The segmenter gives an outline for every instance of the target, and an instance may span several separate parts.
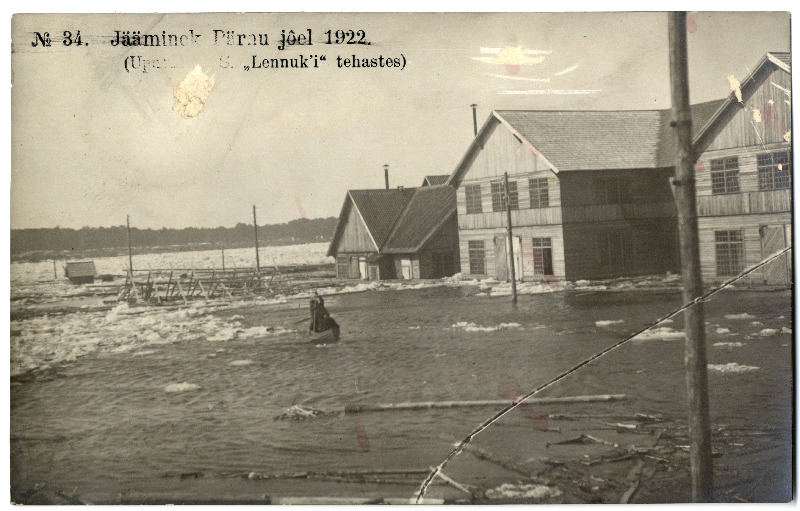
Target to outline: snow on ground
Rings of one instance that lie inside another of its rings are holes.
[[[739,373],[755,371],[760,369],[759,367],[743,365],[732,362],[727,364],[709,364],[708,369],[712,371],[724,373]]]
[[[64,277],[64,260],[57,262],[58,281],[54,281],[53,266],[52,260],[37,262],[14,262],[10,264],[10,279],[13,298],[22,293],[38,293],[44,291],[60,296],[68,296],[84,292],[87,287],[71,285]],[[161,269],[222,268],[221,250],[196,251],[156,253],[133,255],[133,264],[135,269]],[[334,259],[326,255],[328,243],[311,243],[309,244],[259,247],[259,255],[262,266],[272,266],[334,264]],[[226,269],[239,268],[252,268],[256,267],[254,247],[225,250],[225,265]],[[124,275],[127,271],[128,255],[121,256],[85,258],[94,261],[98,274]]]
[[[502,323],[496,326],[484,326],[469,322],[459,322],[452,325],[452,329],[462,329],[469,332],[484,332],[495,331],[503,329],[522,329],[521,325],[518,323]]]

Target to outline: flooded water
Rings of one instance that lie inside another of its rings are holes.
[[[527,392],[587,357],[644,326],[679,304],[678,291],[561,292],[522,296],[514,308],[506,297],[474,296],[474,287],[438,287],[427,289],[354,293],[328,297],[325,304],[342,327],[342,341],[336,345],[316,346],[305,341],[307,300],[210,312],[216,322],[236,321],[238,331],[249,335],[207,336],[195,332],[182,338],[178,328],[171,342],[128,346],[123,350],[95,350],[41,372],[24,374],[11,383],[11,484],[16,494],[42,483],[83,492],[118,492],[146,489],[166,478],[199,473],[206,477],[360,468],[425,468],[439,463],[453,447],[447,437],[460,438],[497,410],[490,408],[384,412],[354,415],[334,414],[302,421],[273,419],[295,405],[336,413],[348,404],[497,399]],[[745,420],[753,408],[774,406],[777,414],[791,410],[791,383],[778,378],[791,364],[791,335],[780,330],[792,325],[789,293],[722,292],[708,307],[710,363],[723,364],[734,362],[759,367],[758,372],[712,375],[715,416]],[[628,409],[683,415],[682,339],[664,330],[653,338],[636,340],[548,390],[547,395],[628,393]],[[762,404],[718,405],[737,402],[735,387],[759,380],[781,387],[769,396],[755,396]],[[710,347],[726,340],[771,344],[770,354]],[[511,420],[496,437],[513,448],[514,437],[532,427],[529,422]],[[752,319],[725,319],[725,313],[748,313]],[[758,335],[765,328],[777,330],[773,336]],[[677,321],[661,328],[681,328]]]

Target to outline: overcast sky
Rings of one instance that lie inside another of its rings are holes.
[[[493,109],[669,109],[667,18],[664,13],[588,14],[484,14],[166,15],[16,16],[13,21],[12,154],[11,228],[123,225],[127,213],[136,227],[217,227],[252,221],[251,205],[257,205],[260,224],[338,215],[347,189],[383,187],[383,164],[389,164],[391,185],[418,186],[426,174],[450,174],[472,140],[471,103],[477,103],[480,125]],[[689,69],[692,102],[723,98],[729,91],[728,74],[743,79],[767,51],[789,51],[789,16],[784,13],[694,13],[689,24]],[[173,110],[175,88],[198,63],[215,81],[200,115],[185,119]],[[176,48],[125,48],[108,44],[116,30],[185,34],[191,29],[202,36],[197,44]],[[261,58],[292,57],[325,54],[329,60],[320,69],[241,69],[257,55]],[[338,69],[335,56],[405,57],[406,69]],[[269,47],[238,47],[213,44],[213,29],[269,34]],[[325,29],[363,29],[372,45],[327,46]],[[312,28],[314,46],[276,50],[281,29],[302,31]],[[166,68],[127,73],[122,61],[130,55],[166,60]],[[79,30],[88,47],[63,47],[61,31]],[[52,48],[31,47],[35,31],[51,33]],[[220,56],[235,67],[222,69]]]

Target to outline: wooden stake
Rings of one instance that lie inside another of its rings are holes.
[[[53,266],[54,276],[54,280],[57,280],[58,276],[57,275],[56,263],[56,259],[54,256],[53,261]]]
[[[689,103],[686,24],[686,12],[672,12],[668,14],[669,53],[673,123],[676,138],[675,177],[672,182],[677,205],[682,273],[683,303],[690,303],[703,294],[700,269],[698,227],[696,208],[694,165],[696,158],[692,144],[691,116]],[[704,311],[703,302],[698,302],[684,311],[686,340],[685,347],[686,378],[689,408],[689,424],[691,445],[690,458],[693,502],[712,502],[713,472],[709,411]]]
[[[506,204],[508,239],[508,245],[509,267],[511,279],[512,293],[512,303],[517,304],[517,294],[515,268],[514,262],[513,239],[512,223],[509,185],[508,172],[504,172]]]
[[[257,226],[256,211],[256,207],[254,204],[253,207],[254,229],[255,241],[256,263],[256,268],[260,279],[260,264],[259,260],[258,237]]]
[[[129,257],[129,268],[131,272],[133,271],[132,262],[131,236],[130,225],[130,218],[128,214],[127,217],[127,237]]]
[[[224,244],[221,245],[222,261],[222,267],[223,273],[225,270],[225,257],[224,248]]]

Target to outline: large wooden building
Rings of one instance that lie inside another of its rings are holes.
[[[768,53],[706,123],[694,119],[695,136],[694,147],[700,156],[696,166],[697,198],[701,264],[704,282],[725,280],[792,244],[792,174],[791,133],[792,124],[791,105],[791,59],[789,53]],[[784,285],[792,283],[792,259],[790,252],[747,276],[747,281],[754,284]]]
[[[512,211],[515,274],[519,280],[559,279],[576,280],[652,274],[679,270],[676,211],[668,179],[672,173],[663,139],[669,125],[669,111],[493,111],[447,183],[456,186],[462,274],[471,277],[507,278],[509,265],[506,226],[504,172],[509,174],[509,199]],[[695,117],[708,117],[717,109],[719,101],[694,106]]]
[[[462,275],[507,280],[510,266],[506,214],[506,199],[512,211],[515,274],[519,280],[562,279],[597,279],[679,271],[676,207],[669,180],[674,174],[674,137],[670,110],[624,111],[493,111],[447,182],[456,189]],[[742,85],[740,101],[734,92],[728,99],[692,105],[692,120],[696,130],[695,147],[703,151],[697,185],[703,272],[707,280],[726,278],[790,243],[791,213],[790,97],[790,63],[788,54],[768,54]],[[785,283],[791,272],[788,258],[752,278],[766,283]],[[509,175],[509,191],[505,194],[504,173]]]
[[[361,190],[350,190],[346,196],[328,253],[336,258],[337,278],[378,280],[393,279],[422,279],[447,277],[459,272],[458,239],[456,217],[455,191],[451,186],[430,184],[447,180],[442,176],[428,176],[421,188],[408,188]]]

